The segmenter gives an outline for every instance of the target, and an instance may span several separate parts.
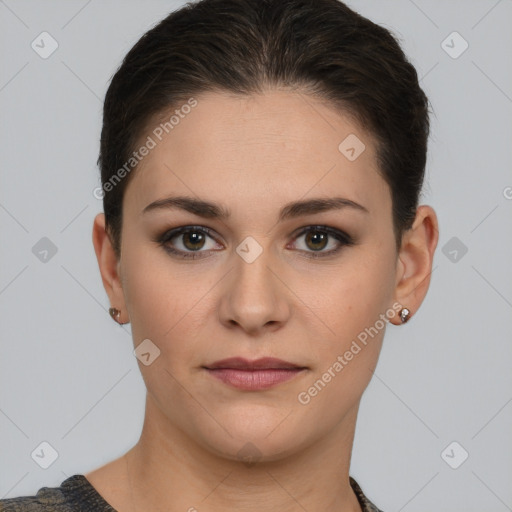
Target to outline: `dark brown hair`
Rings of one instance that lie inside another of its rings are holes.
[[[424,177],[429,129],[428,100],[419,85],[416,70],[408,61],[395,37],[386,29],[361,16],[337,0],[202,0],[189,3],[169,15],[144,34],[127,54],[112,79],[105,97],[99,159],[106,225],[116,252],[120,258],[123,194],[133,172],[117,172],[129,161],[133,151],[153,119],[203,92],[216,91],[245,95],[255,94],[272,87],[290,87],[324,100],[334,108],[352,115],[376,139],[379,171],[390,188],[393,205],[393,222],[397,250],[400,246],[403,232],[412,226]]]

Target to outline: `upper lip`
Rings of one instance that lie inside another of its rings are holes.
[[[275,358],[269,357],[260,358],[252,361],[239,357],[224,359],[205,366],[208,369],[239,369],[244,370],[267,369],[296,369],[305,368],[298,365]]]

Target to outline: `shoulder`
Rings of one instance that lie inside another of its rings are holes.
[[[61,487],[41,487],[35,495],[18,497],[5,499],[0,500],[0,512],[29,512],[44,511],[67,512],[72,510]]]
[[[57,487],[43,487],[39,489],[35,495],[10,498],[0,500],[0,512],[73,512],[78,511],[115,512],[115,510],[106,503],[86,479],[84,475],[77,474],[67,478]]]
[[[349,478],[350,484],[353,490],[356,495],[363,512],[384,512],[375,505],[373,504],[363,492],[361,488],[355,479],[351,475]]]

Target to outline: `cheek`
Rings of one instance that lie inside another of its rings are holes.
[[[130,237],[129,230],[126,235],[122,266],[124,278],[123,283],[123,290],[132,328],[135,343],[139,343],[143,339],[148,338],[154,340],[160,346],[168,331],[172,332],[174,325],[182,315],[184,290],[176,275],[171,274],[171,265],[166,265],[165,256],[160,248],[148,248],[148,241],[137,243],[135,237]]]
[[[296,399],[306,408],[307,416],[313,418],[320,414],[324,417],[326,424],[336,423],[343,411],[348,411],[357,404],[372,377],[372,372],[378,361],[383,339],[388,323],[380,317],[388,310],[389,278],[374,266],[365,273],[360,272],[340,276],[332,280],[322,299],[323,303],[318,306],[318,313],[326,327],[322,328],[321,334],[311,338],[310,351],[317,363]]]
[[[315,312],[321,322],[315,319],[315,324],[321,329],[317,336],[311,338],[310,350],[318,363],[310,380],[311,394],[304,390],[318,406],[322,404],[327,407],[330,401],[344,402],[347,407],[361,395],[370,380],[378,359],[387,323],[386,311],[390,308],[394,282],[393,251],[369,245],[354,252],[340,265],[328,275],[323,275],[321,280],[322,286],[314,288],[312,282],[308,282],[311,300],[308,304]],[[301,291],[307,297],[307,286]],[[313,289],[318,291],[311,295]]]
[[[186,367],[187,363],[193,360],[196,341],[204,337],[204,312],[209,303],[207,293],[216,282],[207,275],[200,279],[188,269],[181,270],[170,262],[163,249],[155,248],[146,251],[141,244],[129,244],[127,236],[127,249],[124,256],[123,269],[125,276],[123,287],[131,324],[134,342],[136,346],[145,339],[150,339],[160,350],[161,356],[159,361],[174,372]],[[181,364],[171,364],[177,360]]]
[[[321,274],[312,272],[296,282],[299,297],[304,297],[304,302],[316,316],[315,325],[318,325],[326,339],[325,346],[333,346],[340,349],[363,329],[373,324],[390,306],[395,277],[392,253],[384,253],[382,249],[367,245],[369,247],[360,247],[347,254],[340,264],[324,270]]]

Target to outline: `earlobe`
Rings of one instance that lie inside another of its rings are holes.
[[[105,228],[105,217],[103,213],[99,213],[94,220],[92,238],[95,251],[101,276],[104,287],[109,298],[110,304],[120,312],[116,321],[120,323],[127,323],[122,321],[120,317],[126,317],[126,309],[119,271],[119,261],[113,247],[109,236]]]
[[[433,259],[439,236],[437,217],[435,211],[430,206],[424,205],[418,207],[415,220],[412,226],[404,235],[398,259],[397,274],[394,301],[404,305],[401,307],[409,311],[409,315],[406,315],[405,321],[412,317],[418,310],[425,297],[429,287]],[[404,323],[398,314],[392,322],[396,325]]]

